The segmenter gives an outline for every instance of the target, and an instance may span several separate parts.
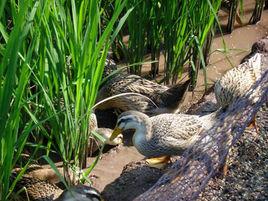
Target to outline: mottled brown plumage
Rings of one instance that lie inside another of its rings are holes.
[[[51,201],[58,197],[63,191],[58,187],[54,184],[38,179],[26,174],[27,175],[22,176],[20,180],[17,183],[15,188],[15,192],[22,190],[19,196],[23,200],[27,200],[27,196],[32,201]],[[13,172],[12,176],[12,180],[16,179],[17,173],[18,172]]]
[[[134,145],[141,154],[147,157],[155,157],[177,155],[181,155],[184,151],[195,143],[199,138],[199,133],[204,129],[209,129],[213,125],[219,111],[201,117],[196,115],[178,114],[161,114],[156,116],[150,117],[140,112],[136,111],[128,111],[121,114],[118,118],[117,125],[112,136],[112,138],[122,131],[129,129],[136,129],[132,139]]]
[[[255,84],[256,81],[260,79],[264,72],[264,70],[268,68],[268,58],[266,54],[261,54],[257,53],[252,57],[245,62],[234,68],[230,70],[217,81],[214,89],[217,102],[223,109],[227,107],[234,102],[237,98],[242,96],[249,91],[251,87]],[[258,88],[254,90],[254,94],[259,93]],[[252,101],[254,105],[254,100],[252,100]]]
[[[117,70],[117,66],[113,59],[110,58],[110,56],[108,56],[105,61],[105,65],[103,73],[103,78],[104,78],[110,75],[113,71]]]
[[[15,189],[16,193],[17,192],[21,190],[23,191],[17,196],[16,200],[26,200],[35,201],[76,201],[76,200],[83,201],[101,201],[100,193],[95,189],[91,187],[84,185],[79,185],[70,187],[69,189],[64,191],[54,184],[51,183],[47,181],[42,180],[32,177],[32,175],[25,174],[17,183]],[[17,172],[13,172],[12,177],[14,179],[16,178],[17,174]]]
[[[187,89],[189,84],[189,80],[182,84],[178,84],[171,87],[164,86],[148,80],[136,75],[132,75],[118,74],[113,77],[106,82],[100,90],[98,94],[97,102],[109,97],[123,93],[137,93],[147,97],[142,97],[138,95],[133,95],[121,96],[110,100],[98,106],[99,109],[117,108],[124,111],[131,110],[135,110],[143,112],[152,115],[161,113],[166,112],[171,112],[175,111],[183,100],[185,92]]]

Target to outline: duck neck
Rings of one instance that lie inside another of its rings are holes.
[[[134,146],[140,145],[148,141],[152,138],[152,124],[149,120],[148,122],[140,122],[137,127],[136,125],[134,136],[133,134],[133,140],[132,138]]]

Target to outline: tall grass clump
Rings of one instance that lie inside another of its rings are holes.
[[[28,83],[30,75],[29,64],[36,44],[37,38],[33,36],[32,41],[26,41],[27,38],[32,27],[32,22],[36,14],[36,11],[39,3],[31,0],[25,0],[18,4],[14,1],[6,2],[1,0],[0,7],[0,131],[1,129],[0,138],[0,200],[10,200],[10,196],[17,181],[27,166],[27,162],[21,173],[12,181],[9,181],[13,170],[19,158],[26,143],[29,134],[34,126],[28,115],[28,121],[24,121],[21,115],[22,109],[28,107],[25,93]]]
[[[43,134],[46,138],[47,155],[49,156],[51,150],[55,150],[60,156],[63,161],[64,167],[64,177],[69,184],[74,184],[79,182],[80,170],[87,165],[85,161],[87,154],[88,139],[91,134],[90,127],[90,123],[91,109],[95,102],[96,96],[101,80],[108,51],[112,42],[122,26],[130,10],[124,14],[120,20],[118,19],[125,5],[125,0],[114,0],[114,10],[108,22],[104,28],[101,24],[104,12],[100,6],[101,1],[97,0],[88,1],[84,0],[77,1],[73,0],[65,1],[42,1],[42,9],[38,10],[36,20],[41,22],[35,30],[35,34],[39,36],[39,45],[36,50],[38,51],[38,59],[31,70],[33,74],[32,79],[35,90],[32,93],[34,105],[36,105],[38,112],[30,114],[37,124],[41,125],[39,133]],[[50,159],[46,157],[49,163],[51,163]]]
[[[64,177],[68,184],[79,182],[77,177],[71,178],[76,170],[81,170],[82,166],[87,167],[85,163],[88,137],[92,135],[90,128],[91,109],[95,102],[97,92],[101,81],[107,53],[113,41],[131,10],[121,13],[125,6],[125,0],[113,0],[114,9],[106,26],[101,26],[105,14],[99,0],[86,1],[80,0],[53,1],[47,0],[31,1],[33,0],[15,1],[0,1],[0,121],[1,132],[0,137],[0,192],[1,200],[9,200],[16,182],[20,179],[30,161],[24,161],[21,171],[11,183],[10,178],[14,167],[18,164],[18,160],[26,145],[42,146],[46,151],[46,159],[53,167],[53,163],[49,158],[51,151],[55,151],[63,161],[65,173]],[[29,147],[32,152],[30,159],[36,149]],[[27,138],[31,134],[31,141]]]
[[[146,52],[151,52],[151,60],[159,60],[160,56],[160,51],[162,51],[165,57],[165,79],[166,83],[175,82],[181,75],[183,71],[183,67],[187,64],[191,69],[191,77],[195,80],[198,69],[201,64],[205,68],[205,64],[203,56],[204,48],[208,36],[211,32],[211,30],[217,17],[217,12],[220,6],[221,2],[220,0],[191,1],[191,0],[184,1],[182,0],[178,1],[172,0],[167,1],[163,0],[153,1],[144,1],[134,0],[129,2],[128,0],[127,7],[135,6],[135,10],[132,12],[127,20],[129,39],[127,46],[123,47],[127,49],[126,56],[129,63],[139,63],[143,61]],[[152,74],[154,78],[158,70],[159,63],[152,64]],[[141,66],[137,66],[133,71],[133,73],[141,74]],[[201,61],[200,65],[197,63]]]

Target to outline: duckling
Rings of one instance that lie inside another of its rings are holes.
[[[101,201],[102,199],[99,191],[91,187],[84,185],[80,185],[69,188],[62,193],[59,198],[58,198],[54,201]]]
[[[153,115],[165,112],[173,112],[177,109],[184,99],[184,95],[189,85],[190,81],[188,80],[184,83],[175,85],[171,87],[164,86],[148,80],[136,75],[132,75],[118,74],[113,77],[107,81],[104,85],[99,91],[97,99],[97,102],[109,97],[123,93],[127,93],[131,92],[140,94],[149,98],[145,98],[137,95],[133,95],[121,96],[115,98],[107,101],[99,105],[98,108],[104,110],[104,109],[115,108],[121,109],[122,111],[135,110],[143,112],[149,115]]]
[[[211,128],[213,125],[217,116],[220,112],[220,110],[213,113],[201,117],[196,115],[178,114],[161,114],[156,116],[150,117],[147,115],[138,111],[130,111],[124,112],[118,117],[117,124],[110,139],[111,141],[120,133],[128,129],[134,129],[135,131],[132,140],[134,145],[139,152],[146,157],[148,157],[147,161],[151,167],[162,168],[169,160],[170,156],[175,155],[181,155],[184,151],[195,143],[199,139],[199,135],[202,130]]]

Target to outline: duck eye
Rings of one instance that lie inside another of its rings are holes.
[[[116,127],[121,128],[121,129],[124,128],[127,122],[127,119],[120,119],[117,123]]]
[[[119,119],[116,125],[116,127],[119,127],[123,121],[122,119]]]
[[[123,129],[125,127],[125,123],[123,122],[122,121],[119,125],[118,123],[116,127],[121,128],[119,129]]]

